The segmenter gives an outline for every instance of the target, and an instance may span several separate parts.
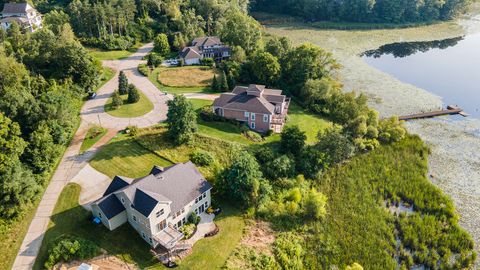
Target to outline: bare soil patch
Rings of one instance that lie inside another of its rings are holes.
[[[248,247],[253,249],[259,253],[263,253],[267,255],[273,255],[271,248],[275,240],[275,235],[273,230],[271,227],[270,223],[263,221],[254,221],[247,226],[245,235],[241,241],[241,245]]]
[[[132,264],[127,263],[114,256],[108,255],[101,255],[85,262],[76,261],[69,263],[65,263],[55,266],[54,269],[63,270],[76,270],[83,262],[92,266],[93,270],[135,270],[140,268]]]

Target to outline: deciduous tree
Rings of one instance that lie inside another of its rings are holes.
[[[185,96],[181,95],[176,95],[173,100],[169,100],[167,104],[169,108],[166,121],[168,129],[168,135],[173,142],[177,144],[184,144],[189,142],[192,138],[197,129],[196,114],[194,110],[193,105],[187,100]]]

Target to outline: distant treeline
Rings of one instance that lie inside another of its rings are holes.
[[[453,18],[458,14],[465,10],[471,0],[364,0],[263,0],[256,0],[252,2],[252,10],[259,11],[279,13],[295,16],[299,16],[310,21],[336,21],[359,22],[398,23],[427,22],[441,20],[448,20]]]

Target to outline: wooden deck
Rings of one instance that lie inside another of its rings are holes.
[[[430,118],[439,116],[450,115],[454,115],[458,114],[463,116],[466,117],[469,115],[463,111],[460,107],[448,105],[446,110],[435,111],[423,113],[413,114],[411,115],[399,116],[399,120],[407,121],[410,120],[419,119]]]

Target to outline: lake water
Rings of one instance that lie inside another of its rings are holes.
[[[368,51],[361,56],[370,65],[391,75],[404,82],[412,84],[442,97],[445,105],[457,105],[462,108],[473,117],[480,118],[480,33],[468,36],[429,42],[414,42],[396,43],[385,45],[376,50]]]

